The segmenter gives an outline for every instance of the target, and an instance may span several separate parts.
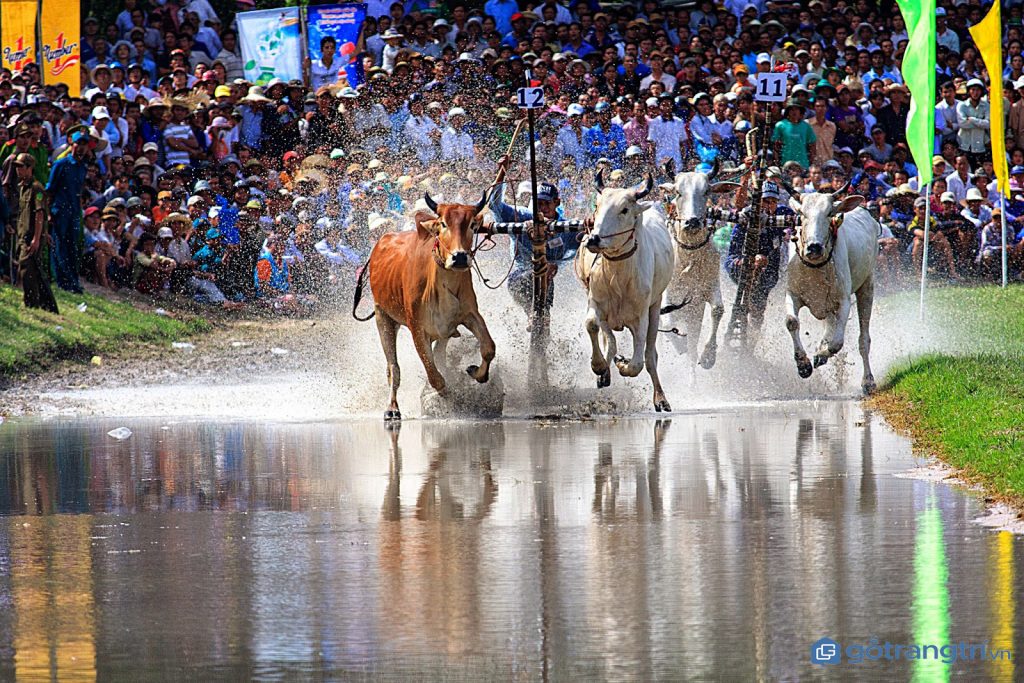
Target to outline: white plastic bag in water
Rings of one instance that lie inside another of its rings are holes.
[[[187,342],[172,342],[171,346],[174,349],[191,351],[191,350],[195,349],[195,345],[191,343]]]
[[[282,348],[278,347],[274,347],[270,350],[273,355],[286,355],[290,353],[289,350]]]
[[[129,438],[132,434],[131,430],[125,427],[119,427],[108,432],[108,436],[109,436],[118,440],[123,440]]]

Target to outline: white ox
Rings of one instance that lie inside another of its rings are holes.
[[[706,223],[705,217],[709,195],[713,193],[729,191],[737,187],[736,183],[727,182],[713,183],[719,167],[717,162],[709,174],[698,172],[685,172],[677,174],[673,183],[667,183],[660,186],[672,195],[672,207],[675,213],[669,217],[669,231],[675,243],[675,272],[667,290],[669,302],[674,304],[685,303],[678,315],[682,320],[686,334],[685,341],[687,354],[694,365],[698,362],[697,350],[706,306],[711,308],[711,324],[710,337],[699,359],[700,366],[710,370],[716,362],[718,330],[724,311],[719,275],[721,270],[719,253],[711,242],[714,226]]]
[[[651,190],[653,182],[649,175],[643,188],[603,188],[601,173],[596,177],[599,193],[593,226],[576,258],[576,273],[588,290],[588,308],[586,327],[592,346],[591,368],[598,377],[598,388],[609,386],[611,379],[610,365],[613,359],[622,377],[637,377],[646,365],[654,387],[653,401],[656,411],[671,411],[658,377],[656,344],[662,296],[672,276],[674,259],[672,244],[664,223],[664,216],[648,202],[641,201]],[[633,352],[630,360],[616,354],[616,342],[613,332],[629,328],[633,339]],[[598,332],[603,336],[607,349],[602,355]]]
[[[838,202],[838,197],[845,189],[833,194],[812,193],[797,195],[783,182],[791,196],[790,205],[800,218],[795,252],[788,265],[787,327],[793,341],[799,377],[808,378],[814,370],[842,349],[851,307],[851,296],[855,294],[860,328],[859,345],[863,366],[862,390],[870,394],[876,387],[869,363],[870,327],[874,290],[874,270],[878,249],[879,224],[866,209],[859,207],[865,201],[861,195],[851,195]],[[800,341],[799,311],[806,306],[815,318],[826,321],[826,334],[811,362]]]

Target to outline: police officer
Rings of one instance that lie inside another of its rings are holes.
[[[779,280],[785,235],[783,228],[765,225],[762,220],[758,248],[749,276],[750,289],[748,298],[750,322],[756,337],[760,330],[769,294]],[[747,226],[750,220],[751,207],[747,206],[747,188],[745,182],[736,192],[735,207],[741,210],[741,218],[733,229],[725,266],[730,278],[738,284],[745,265],[743,250]],[[772,181],[765,181],[762,186],[761,216],[793,215],[788,207],[780,206],[780,188]]]
[[[514,300],[522,306],[528,315],[532,310],[532,243],[528,233],[515,235],[511,243],[515,258],[515,263],[507,281],[508,288]],[[504,181],[509,161],[507,157],[503,157],[499,162],[499,173],[496,180],[496,186],[488,205],[498,222],[524,222],[533,220],[532,209],[520,206],[510,206],[503,201]],[[548,285],[546,306],[550,308],[553,301],[553,288],[551,284],[557,272],[557,262],[573,260],[578,246],[572,235],[556,235],[548,240],[546,247]],[[558,189],[553,183],[542,182],[537,185],[538,208],[543,218],[550,222],[563,219]]]
[[[16,156],[14,163],[19,183],[19,209],[16,227],[16,238],[19,249],[18,258],[19,271],[22,282],[25,307],[39,308],[58,314],[58,307],[48,281],[48,268],[44,266],[40,256],[48,236],[45,223],[47,210],[45,196],[45,188],[33,177],[36,160],[31,154],[21,153]]]

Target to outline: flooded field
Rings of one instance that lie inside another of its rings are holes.
[[[141,680],[344,678],[575,680],[789,680],[819,678],[1021,680],[1015,661],[866,661],[826,670],[810,662],[811,644],[826,636],[842,643],[975,643],[1021,651],[1022,540],[972,523],[985,510],[977,496],[905,473],[924,464],[911,456],[909,443],[853,401],[793,401],[690,412],[662,420],[638,417],[575,421],[511,420],[412,420],[391,433],[376,419],[327,422],[194,421],[180,418],[15,419],[0,425],[0,679]],[[125,440],[107,435],[119,426],[132,430]]]

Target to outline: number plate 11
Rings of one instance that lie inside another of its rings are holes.
[[[786,73],[773,72],[757,73],[757,82],[755,94],[756,101],[771,102],[782,102],[786,101],[787,79]]]

